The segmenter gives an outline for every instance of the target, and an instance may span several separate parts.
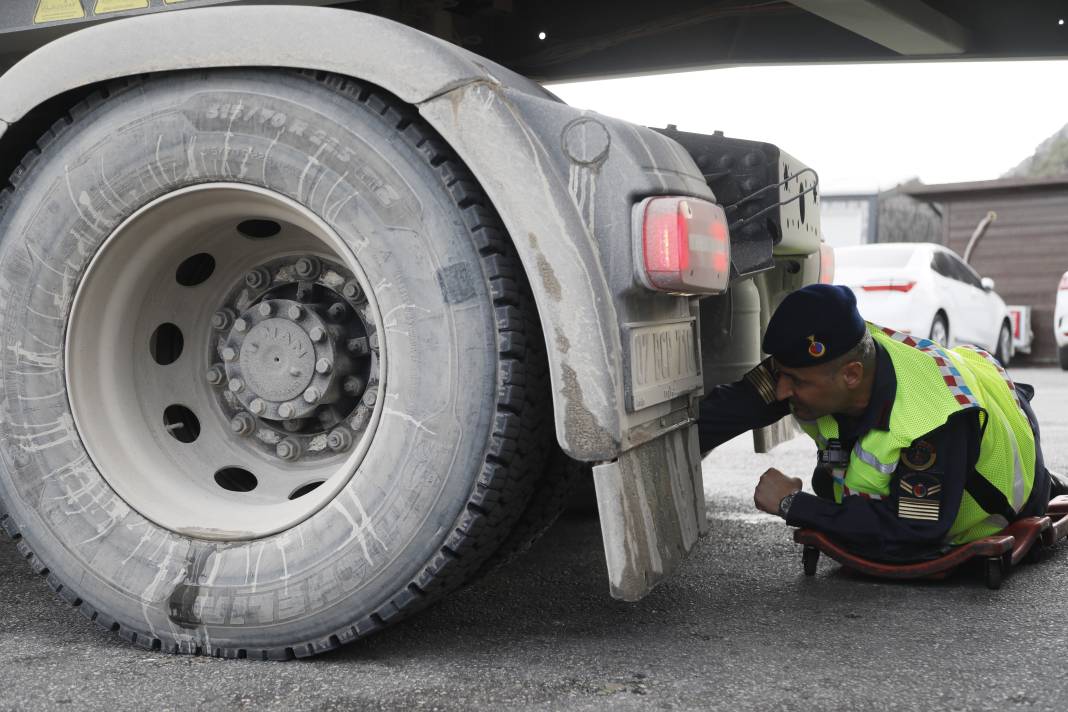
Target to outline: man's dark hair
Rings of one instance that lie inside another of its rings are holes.
[[[853,347],[833,361],[831,364],[835,370],[852,361],[857,361],[861,363],[866,373],[873,370],[875,366],[875,343],[873,338],[869,332],[865,331],[859,342]]]

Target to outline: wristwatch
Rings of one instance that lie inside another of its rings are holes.
[[[796,495],[800,492],[798,490],[783,497],[778,506],[778,516],[782,517],[784,520],[787,518],[788,512]]]

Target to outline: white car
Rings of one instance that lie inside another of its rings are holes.
[[[849,286],[856,295],[860,313],[868,321],[932,340],[948,347],[963,344],[976,345],[990,352],[1004,365],[1008,365],[1013,354],[1011,325],[1006,304],[995,291],[993,279],[982,278],[953,251],[934,243],[883,243],[835,249],[836,270],[835,283]]]
[[[1059,363],[1062,369],[1068,370],[1068,272],[1065,272],[1059,284],[1054,315],[1054,333],[1058,351]]]

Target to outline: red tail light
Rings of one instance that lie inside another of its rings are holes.
[[[638,206],[641,223],[640,267],[637,271],[641,282],[650,289],[683,294],[720,293],[727,289],[730,272],[730,240],[725,214],[720,206],[700,199],[677,197],[659,197],[648,199]]]
[[[825,284],[829,284],[833,283],[835,271],[835,259],[833,247],[825,243],[820,243],[820,267],[819,282]]]
[[[871,292],[882,291],[909,292],[915,285],[916,281],[899,281],[891,280],[884,283],[874,283],[862,285],[862,290]]]
[[[1065,273],[1062,277],[1059,286],[1058,290],[1068,290],[1068,273]]]

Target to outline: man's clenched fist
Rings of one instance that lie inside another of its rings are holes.
[[[786,495],[802,490],[802,481],[798,478],[788,477],[775,468],[770,468],[761,476],[754,493],[755,506],[760,510],[768,513],[777,515],[780,502]]]

